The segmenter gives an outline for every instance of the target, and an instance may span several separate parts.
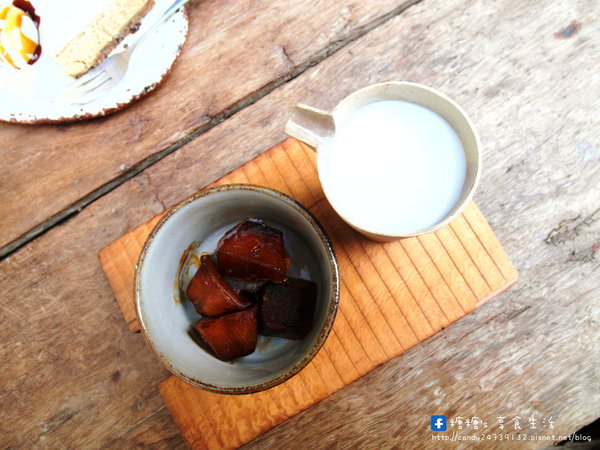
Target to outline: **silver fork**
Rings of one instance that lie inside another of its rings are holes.
[[[98,66],[89,71],[75,81],[68,87],[66,95],[67,100],[74,104],[83,105],[87,104],[95,100],[101,95],[114,87],[124,76],[127,72],[131,57],[138,45],[154,31],[157,26],[161,24],[189,0],[175,0],[161,15],[155,14],[155,21],[144,23],[139,30],[131,36],[127,45],[118,47],[111,53],[109,57]]]

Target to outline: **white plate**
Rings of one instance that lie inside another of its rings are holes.
[[[43,3],[39,7],[34,3],[37,13],[41,18],[40,30],[42,49],[42,55],[36,63],[21,70],[16,70],[9,67],[0,67],[0,121],[29,123],[67,122],[99,117],[121,109],[156,88],[168,73],[181,50],[187,36],[188,24],[185,8],[181,8],[167,20],[153,30],[150,36],[141,42],[132,56],[129,70],[122,80],[111,89],[92,102],[82,105],[72,103],[68,100],[67,91],[73,79],[66,75],[52,57],[56,52],[56,41],[52,42],[44,37],[44,30],[55,30],[60,21],[47,11],[43,11]],[[151,21],[152,17],[165,9],[157,6],[164,4],[171,4],[173,0],[155,0],[156,7],[143,19]],[[120,45],[126,45],[130,39],[126,38]]]

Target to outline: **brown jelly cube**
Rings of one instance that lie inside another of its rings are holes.
[[[317,285],[312,281],[289,277],[283,284],[268,283],[263,289],[259,319],[259,332],[264,335],[293,339],[303,339],[311,329],[317,298]]]
[[[286,279],[286,274],[290,261],[284,246],[283,235],[281,231],[268,226],[261,220],[250,218],[245,220],[227,232],[220,241],[216,252],[219,269],[223,275],[235,279],[250,282],[268,280],[279,283]]]
[[[254,305],[244,310],[222,315],[217,317],[205,318],[196,323],[193,327],[199,334],[202,339],[212,351],[217,358],[226,361],[230,361],[236,358],[250,354],[255,350],[257,339],[257,305]]]
[[[200,260],[201,264],[188,286],[186,293],[188,297],[192,302],[199,313],[205,316],[214,316],[233,311],[238,311],[245,308],[252,303],[246,299],[239,296],[226,282],[219,273],[216,266],[209,255],[203,255]]]

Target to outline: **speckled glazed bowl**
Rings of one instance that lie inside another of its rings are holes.
[[[339,292],[338,267],[331,242],[314,217],[298,203],[282,193],[267,188],[250,185],[226,185],[201,191],[173,207],[158,223],[146,242],[137,265],[135,279],[135,295],[138,318],[144,335],[160,359],[171,372],[192,385],[215,392],[231,394],[244,394],[268,389],[286,380],[301,370],[317,353],[325,341],[332,327],[338,306]],[[318,298],[312,329],[307,337],[299,341],[260,336],[255,352],[232,362],[221,362],[203,349],[194,339],[191,327],[201,317],[190,302],[184,298],[186,283],[196,269],[187,263],[195,259],[189,255],[214,251],[218,241],[224,232],[248,217],[256,217],[283,231],[286,248],[292,261],[287,275],[313,280],[318,286]]]

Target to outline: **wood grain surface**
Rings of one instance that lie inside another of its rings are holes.
[[[243,4],[235,0],[203,0],[193,2],[188,6],[190,24],[188,41],[163,87],[118,115],[89,121],[79,124],[28,126],[0,123],[0,157],[3,161],[0,172],[3,188],[0,192],[0,203],[5,207],[0,219],[0,249],[10,245],[6,251],[19,244],[14,241],[27,234],[33,235],[71,214],[113,187],[116,180],[131,177],[158,158],[164,156],[272,90],[274,80],[282,80],[325,58],[323,52],[337,40],[348,41],[380,21],[385,14],[395,14],[413,1],[384,0],[380,1],[315,2],[319,12],[306,21],[306,5],[289,0],[275,2],[264,0]],[[17,196],[28,198],[27,202],[9,201]]]
[[[597,124],[599,82],[598,12],[590,0],[524,2],[471,0],[423,1],[396,15],[391,4],[379,11],[393,14],[353,40],[347,40],[340,11],[347,7],[353,22],[381,3],[337,1],[335,11],[327,10],[325,2],[307,2],[297,20],[284,21],[279,0],[263,19],[278,29],[292,27],[288,42],[279,41],[263,50],[276,59],[278,44],[305,46],[318,32],[296,39],[314,20],[333,24],[312,52],[324,57],[291,76],[271,76],[270,63],[254,66],[251,56],[237,54],[236,59],[255,68],[252,77],[263,78],[272,89],[257,99],[252,90],[235,96],[249,100],[206,132],[171,134],[174,151],[74,210],[42,234],[0,260],[0,350],[3,366],[0,394],[0,446],[18,448],[132,448],[151,445],[155,448],[181,448],[184,444],[154,386],[168,375],[143,341],[126,326],[96,257],[99,250],[176,202],[237,167],[283,139],[283,126],[292,107],[298,101],[328,109],[355,88],[390,78],[422,82],[443,91],[462,105],[479,129],[483,146],[483,177],[475,200],[521,275],[517,286],[409,351],[379,367],[356,382],[257,438],[248,448],[455,448],[461,445],[431,440],[429,415],[482,416],[490,422],[490,432],[497,431],[496,417],[553,416],[556,436],[569,434],[600,417],[600,311],[599,284],[600,130]],[[68,206],[102,177],[84,170],[107,159],[116,179],[120,164],[138,166],[138,156],[128,156],[129,141],[136,148],[146,147],[146,137],[125,139],[130,129],[143,129],[145,114],[152,114],[160,95],[178,97],[178,90],[165,84],[159,92],[95,126],[95,122],[57,127],[55,133],[90,135],[100,143],[120,142],[110,154],[96,156],[97,146],[81,148],[64,141],[78,170],[64,169],[62,179],[48,184],[52,171],[41,171],[26,187],[3,166],[21,158],[25,167],[36,153],[45,158],[48,151],[70,166],[71,158],[63,158],[58,145],[36,137],[56,128],[2,126],[0,180],[2,218],[26,208],[18,226],[0,225],[4,236],[14,236],[47,218],[28,204],[40,205],[33,192],[52,191]],[[220,42],[240,42],[244,23],[251,28],[252,16],[241,2],[232,2],[232,19],[213,27],[225,29]],[[219,84],[221,77],[237,78],[236,70],[202,71],[201,66],[190,66],[191,78],[211,77],[203,94],[233,89],[233,84]],[[207,0],[192,6],[212,5],[207,23],[227,2]],[[520,443],[519,448],[541,448],[549,442]],[[151,122],[150,133],[159,133],[162,119]],[[77,191],[76,173],[88,188]],[[201,45],[189,42],[181,56]],[[481,448],[517,447],[492,443]],[[52,198],[53,211],[64,211]],[[167,83],[174,81],[181,59]]]
[[[315,151],[296,140],[289,138],[219,180],[214,184],[249,183],[270,187],[286,194],[303,204],[322,224],[333,242],[339,266],[341,283],[340,303],[335,324],[324,346],[311,363],[292,379],[268,391],[242,396],[230,396],[211,393],[193,387],[173,376],[161,383],[159,390],[190,448],[236,448],[351,383],[383,363],[399,355],[472,311],[478,306],[517,282],[517,273],[478,208],[471,202],[462,214],[442,230],[427,235],[386,244],[372,242],[356,233],[338,217],[324,197],[317,174]],[[100,253],[101,264],[130,329],[139,332],[134,303],[134,270],[144,243],[159,218],[155,217],[102,249]]]

